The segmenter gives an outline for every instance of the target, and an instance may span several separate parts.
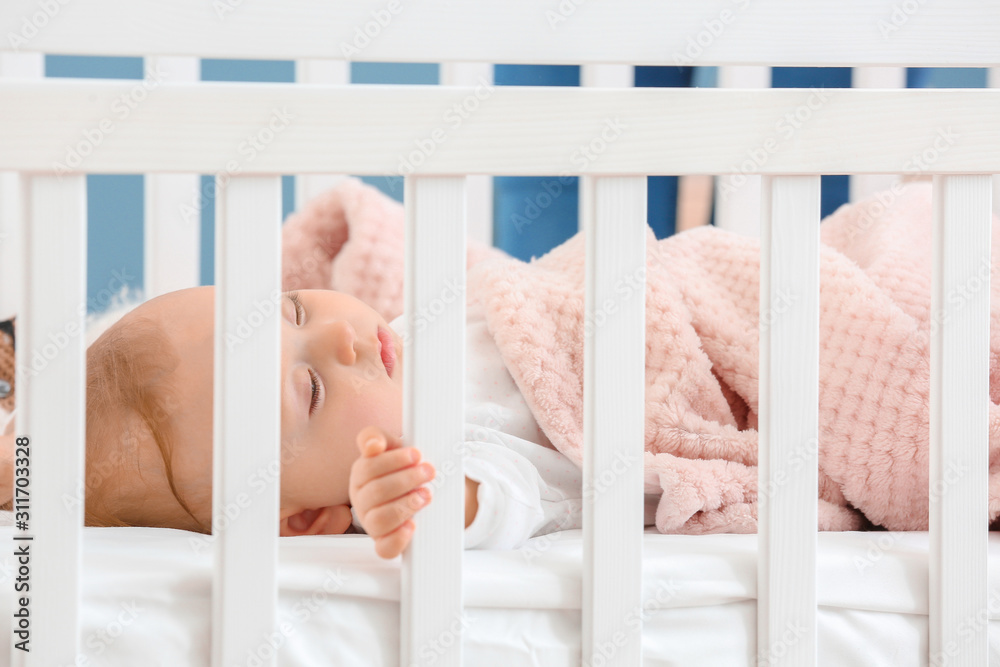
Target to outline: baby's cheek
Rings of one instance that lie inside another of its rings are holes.
[[[364,427],[374,425],[393,436],[400,436],[402,429],[401,419],[402,411],[402,397],[401,392],[398,388],[390,386],[374,388],[359,394],[350,401],[343,413],[345,417],[344,425],[348,427],[348,434],[352,441],[358,432]]]

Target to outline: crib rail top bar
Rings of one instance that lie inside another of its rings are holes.
[[[427,86],[320,86],[277,84],[175,84],[149,79],[129,82],[52,80],[0,82],[0,170],[105,173],[287,173],[551,175],[605,174],[614,175],[696,174],[1000,173],[1000,90],[832,90],[612,89],[501,87],[484,84],[474,88]]]
[[[38,2],[34,0],[5,0],[0,19],[0,34],[16,36],[4,40],[6,49],[89,55],[180,55],[219,58],[331,58],[364,61],[413,62],[474,61],[503,63],[685,65],[853,66],[858,65],[928,66],[989,66],[1000,61],[1000,45],[995,28],[1000,22],[1000,4],[978,0],[952,0],[947,3],[889,0],[814,0],[797,4],[781,0],[717,0],[697,3],[627,0],[611,3],[584,3],[579,0],[540,3],[535,0],[484,0],[457,8],[450,0],[423,0],[418,4],[403,0],[278,0],[247,2],[240,0],[87,0]]]

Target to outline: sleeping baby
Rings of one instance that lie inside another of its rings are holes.
[[[403,347],[399,317],[391,324],[357,298],[329,290],[302,290],[281,296],[281,468],[279,530],[281,535],[340,534],[354,527],[374,537],[377,554],[390,559],[405,550],[415,528],[414,516],[431,501],[435,471],[416,448],[401,443]],[[87,388],[86,524],[102,526],[152,526],[211,532],[214,287],[199,287],[165,294],[135,308],[110,327],[87,350]],[[581,526],[581,476],[578,468],[552,448],[527,409],[484,326],[480,309],[469,307],[465,504],[466,548],[513,548],[534,535]]]
[[[581,498],[602,488],[582,488],[584,340],[645,288],[644,454],[614,464],[642,466],[646,521],[662,533],[756,532],[758,497],[781,486],[777,478],[758,489],[759,340],[787,313],[807,302],[798,285],[781,286],[766,312],[760,312],[760,241],[712,228],[693,229],[658,241],[647,227],[645,263],[612,279],[608,295],[591,314],[584,313],[585,239],[581,233],[528,263],[468,245],[466,285],[460,286],[468,307],[465,436],[466,546],[511,548],[536,535],[581,525]],[[403,209],[369,187],[350,179],[287,220],[283,227],[282,308],[282,405],[281,535],[345,532],[353,525],[374,536],[379,554],[392,557],[407,547],[420,509],[431,501],[433,471],[401,440],[402,364]],[[930,289],[932,201],[929,183],[895,184],[892,189],[838,210],[821,224],[819,330],[818,439],[803,436],[786,465],[817,467],[820,530],[927,530],[928,520],[930,333],[971,306],[978,293],[991,298],[988,411],[990,523],[1000,520],[1000,280],[988,281],[990,264],[977,265],[939,308],[932,309]],[[94,343],[88,354],[87,521],[104,525],[156,525],[208,531],[211,507],[212,288],[196,288],[161,296],[132,311]],[[991,256],[1000,258],[1000,223],[994,220]],[[616,477],[614,470],[601,470],[594,478]]]

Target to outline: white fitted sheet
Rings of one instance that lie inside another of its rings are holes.
[[[209,665],[211,558],[205,537],[181,531],[143,528],[86,528],[82,578],[82,654],[77,665]],[[281,666],[398,665],[399,562],[377,559],[367,536],[281,538],[279,616],[286,630],[276,638]],[[644,545],[644,610],[645,622],[643,645],[644,665],[749,665],[755,652],[756,535],[673,536],[649,534]],[[820,533],[817,586],[820,663],[825,666],[926,665],[927,627],[927,533],[874,533]],[[465,557],[465,663],[478,666],[575,666],[580,664],[581,531],[570,531],[534,539],[527,547],[514,551],[467,551]],[[991,664],[1000,664],[1000,535],[990,535]],[[0,571],[0,616],[11,619],[14,569],[10,550],[5,550]],[[8,655],[10,634],[0,631],[0,655]],[[10,545],[11,527],[1,527],[0,534]],[[256,664],[249,654],[242,664]]]

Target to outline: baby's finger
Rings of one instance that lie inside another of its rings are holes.
[[[373,425],[365,427],[359,431],[356,437],[356,443],[362,455],[368,457],[376,456],[389,449],[397,448],[402,446],[402,442],[386,434],[378,427]]]
[[[370,457],[360,457],[354,462],[355,469],[352,474],[359,476],[363,483],[413,465],[421,461],[421,453],[414,447],[404,447],[387,451],[378,456]]]
[[[383,537],[394,531],[406,521],[412,518],[414,514],[428,504],[431,499],[431,491],[425,486],[406,495],[371,509],[362,518],[362,524],[369,535],[375,538]]]
[[[415,524],[412,520],[408,520],[394,531],[386,535],[375,540],[375,548],[376,552],[380,557],[388,559],[393,558],[399,555],[403,552],[410,542],[415,528]]]
[[[435,472],[431,464],[425,462],[418,465],[407,467],[367,481],[358,488],[354,495],[355,503],[363,507],[376,507],[403,496],[413,491],[421,485],[433,479]]]

